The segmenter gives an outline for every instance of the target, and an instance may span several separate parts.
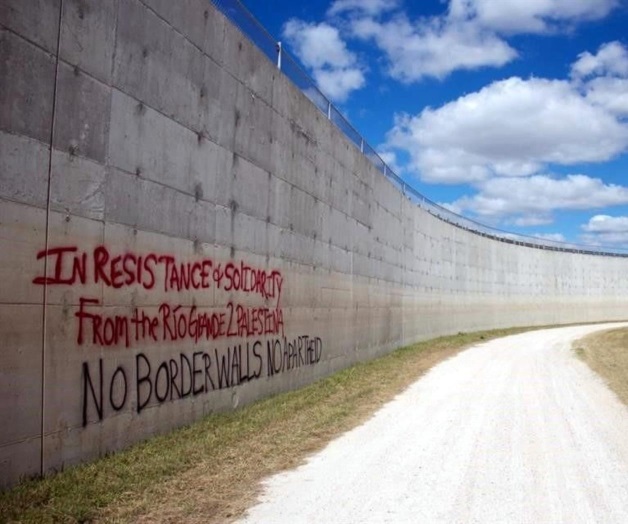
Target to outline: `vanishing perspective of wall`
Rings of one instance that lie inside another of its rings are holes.
[[[368,359],[405,344],[443,334],[505,326],[626,319],[628,258],[559,252],[500,242],[445,223],[412,204],[235,28],[205,0],[4,0],[0,6],[0,283],[0,483],[6,487],[24,476],[61,469],[195,420],[207,413],[231,408],[272,393],[298,387],[359,360]]]

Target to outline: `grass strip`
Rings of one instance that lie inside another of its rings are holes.
[[[604,379],[610,388],[628,406],[628,328],[621,328],[602,332],[594,333],[578,341],[574,345],[575,352],[590,368]]]
[[[475,343],[537,328],[504,329],[443,337],[405,347],[372,361],[355,365],[301,389],[267,398],[232,412],[212,414],[191,425],[151,439],[125,450],[44,478],[27,480],[0,495],[0,522],[84,522],[88,521],[141,522],[226,522],[240,516],[254,501],[259,492],[259,482],[268,475],[298,465],[310,454],[324,447],[330,440],[367,419],[376,409],[402,391],[430,368]]]

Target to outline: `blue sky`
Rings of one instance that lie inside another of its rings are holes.
[[[312,0],[305,2],[280,0],[244,0],[245,5],[317,81],[319,86],[396,172],[429,198],[478,221],[510,231],[576,243],[628,247],[628,1],[620,0]]]

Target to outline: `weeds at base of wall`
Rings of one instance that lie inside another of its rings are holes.
[[[419,343],[396,351],[379,359],[353,366],[304,388],[265,399],[233,412],[211,415],[192,425],[152,439],[121,452],[43,479],[27,481],[0,495],[0,522],[82,522],[86,521],[145,522],[224,522],[237,518],[254,502],[259,492],[259,481],[270,474],[299,465],[309,454],[320,449],[336,436],[356,426],[437,363],[478,342],[538,328],[516,328],[450,336]]]

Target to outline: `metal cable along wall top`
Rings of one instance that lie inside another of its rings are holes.
[[[315,81],[308,75],[294,58],[282,48],[281,43],[275,40],[246,7],[238,0],[211,0],[213,5],[221,12],[280,69],[331,122],[367,157],[372,164],[396,186],[404,195],[418,206],[436,217],[453,225],[479,235],[508,243],[549,250],[588,254],[628,257],[628,248],[614,248],[573,244],[508,232],[482,224],[476,221],[457,214],[430,200],[392,171],[376,152],[344,117],[341,113],[318,88]]]

